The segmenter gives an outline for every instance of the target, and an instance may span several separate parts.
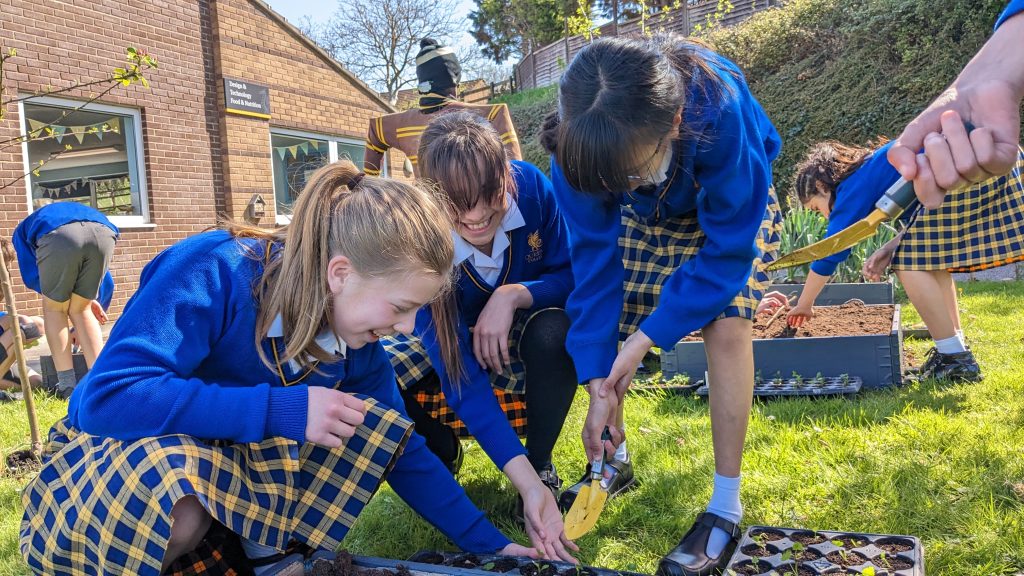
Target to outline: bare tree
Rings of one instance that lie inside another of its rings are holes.
[[[415,59],[421,37],[430,37],[442,41],[452,37],[458,28],[453,16],[456,11],[456,0],[346,0],[339,2],[337,10],[326,24],[318,26],[309,21],[300,23],[299,27],[354,73],[394,102],[400,89],[415,83]]]

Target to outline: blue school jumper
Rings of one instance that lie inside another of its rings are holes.
[[[772,183],[771,164],[780,151],[781,139],[760,105],[751,94],[739,69],[722,56],[698,49],[721,78],[724,90],[719,102],[711,101],[699,78],[689,87],[683,109],[686,137],[673,143],[673,155],[668,174],[676,176],[655,187],[642,188],[622,195],[618,201],[653,223],[694,212],[707,239],[697,254],[673,272],[662,287],[659,305],[639,326],[659,347],[672,348],[682,336],[702,327],[717,317],[745,286],[758,251],[755,240],[763,222]],[[618,324],[624,299],[620,207],[607,202],[602,194],[585,194],[572,188],[553,158],[551,168],[556,199],[567,224],[575,286],[566,306],[572,322],[566,344],[581,382],[608,376],[618,350]]]
[[[534,165],[512,160],[512,174],[518,194],[517,204],[525,225],[506,232],[510,244],[505,253],[504,263],[495,285],[487,284],[468,259],[462,263],[456,289],[456,298],[459,310],[459,346],[466,377],[456,390],[449,378],[441,358],[431,312],[426,306],[417,315],[416,330],[439,377],[446,400],[499,469],[516,456],[526,454],[525,449],[504,415],[492,390],[488,374],[475,358],[472,349],[472,337],[467,328],[474,326],[481,312],[497,286],[516,283],[526,286],[533,297],[533,310],[564,306],[572,285],[572,272],[570,268],[565,226],[556,207],[549,180]]]
[[[900,174],[888,161],[886,155],[893,142],[889,142],[872,153],[858,169],[839,184],[836,189],[834,204],[829,216],[825,237],[834,235],[867,216],[874,210],[876,201],[883,196],[887,189],[900,178]],[[811,263],[812,272],[825,276],[831,276],[839,265],[849,257],[852,249],[848,249]],[[900,216],[905,222],[914,211],[917,205],[917,201]]]
[[[1021,12],[1024,12],[1024,0],[1011,0],[997,20],[994,28],[997,29],[1009,18]]]
[[[278,436],[304,443],[309,386],[339,387],[343,392],[366,395],[405,415],[404,405],[389,360],[379,342],[348,350],[344,358],[332,363],[320,363],[315,371],[296,373],[285,363],[280,374],[261,362],[255,344],[257,310],[251,292],[262,273],[264,245],[253,239],[234,239],[225,231],[215,231],[192,236],[165,250],[144,268],[137,293],[130,299],[96,363],[71,397],[68,415],[71,426],[91,435],[127,440],[173,434],[246,443]],[[421,436],[413,434],[387,480],[400,497],[465,551],[496,551],[510,543],[472,503],[444,466],[429,452]],[[283,351],[283,342],[265,337],[260,344],[269,358],[274,358],[274,346]]]
[[[99,223],[111,229],[119,237],[119,229],[100,212],[88,206],[75,202],[55,202],[35,210],[16,227],[13,236],[13,242],[24,286],[41,293],[39,274],[36,257],[36,244],[39,238],[66,224],[83,221]],[[100,293],[106,296],[105,310],[108,306],[113,292],[113,280],[108,271],[101,286]],[[102,295],[100,301],[103,305]]]

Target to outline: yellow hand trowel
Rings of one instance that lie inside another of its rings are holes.
[[[842,251],[876,234],[880,224],[898,217],[912,204],[915,198],[913,183],[900,178],[885,193],[875,204],[875,209],[866,217],[832,236],[788,254],[769,264],[767,270],[774,270],[796,266],[812,262]]]
[[[788,254],[769,264],[766,270],[774,270],[792,267],[812,262],[842,251],[876,234],[880,224],[898,217],[912,204],[915,198],[913,184],[900,177],[875,204],[875,209],[866,217],[832,236]],[[963,122],[968,133],[973,132],[974,126],[969,122]]]
[[[607,455],[604,450],[601,455],[591,462],[590,484],[582,487],[573,504],[564,519],[564,532],[569,539],[574,540],[590,531],[595,525],[605,505],[608,495],[607,488],[602,486],[603,470]],[[602,443],[611,439],[609,430],[606,425],[601,435]]]

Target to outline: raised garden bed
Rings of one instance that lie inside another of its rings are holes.
[[[862,388],[864,382],[858,377],[851,377],[847,375],[833,377],[818,376],[807,378],[802,376],[785,378],[781,377],[767,378],[755,377],[754,396],[763,398],[801,396],[829,396],[855,394]],[[709,389],[706,384],[702,384],[693,392],[699,396],[709,396]]]
[[[879,576],[921,576],[925,574],[923,551],[920,541],[916,537],[825,531],[814,532],[806,530],[760,526],[751,526],[745,533],[725,570],[726,575],[814,576],[820,574],[872,574]]]
[[[778,317],[767,327],[769,316],[760,316],[755,323],[753,345],[755,370],[766,378],[800,376],[808,380],[818,376],[859,378],[866,389],[895,386],[902,383],[903,338],[899,305],[869,305],[852,302],[838,306],[815,307],[815,316],[797,330],[787,327],[784,316]],[[681,374],[689,375],[691,379],[702,378],[707,370],[707,361],[703,342],[698,331],[670,350],[662,350],[662,374],[666,380]]]
[[[888,282],[879,282],[877,283],[832,283],[826,284],[815,301],[815,305],[822,306],[840,305],[852,299],[858,299],[867,304],[895,304],[894,286]],[[768,289],[780,292],[788,297],[801,294],[805,284],[799,283],[797,284],[772,284]]]

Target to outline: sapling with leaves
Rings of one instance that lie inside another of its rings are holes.
[[[792,558],[794,560],[794,564],[791,569],[791,574],[794,576],[799,576],[800,555],[804,548],[803,544],[799,542],[793,542],[791,547],[781,555],[781,560],[784,562],[788,561]]]
[[[796,386],[801,388],[804,384],[804,379],[802,375],[796,371],[792,371],[792,377]]]

